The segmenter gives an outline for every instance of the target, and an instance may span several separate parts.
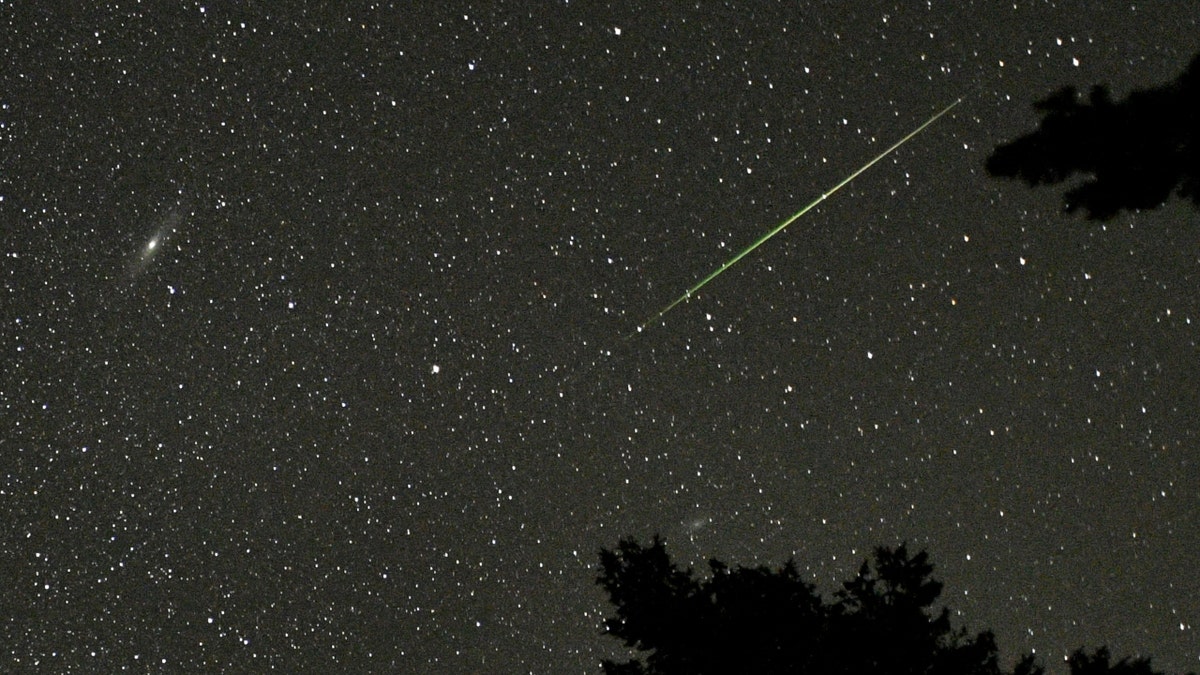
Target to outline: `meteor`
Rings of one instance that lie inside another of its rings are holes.
[[[780,223],[738,254],[702,279],[665,307],[638,326],[635,332],[625,337],[627,340],[640,333],[659,320],[674,307],[689,299],[707,284],[829,197],[939,119],[962,101],[960,97],[905,136],[798,211]]]

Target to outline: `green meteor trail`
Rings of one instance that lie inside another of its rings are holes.
[[[879,154],[800,210],[780,223],[738,254],[701,280],[668,305],[638,326],[637,330],[624,338],[627,340],[640,333],[652,324],[656,322],[677,305],[689,299],[703,287],[743,258],[874,165],[932,124],[962,101],[960,97],[911,132]]]

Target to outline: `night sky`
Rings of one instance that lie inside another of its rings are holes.
[[[994,148],[1038,127],[1032,103],[1065,85],[1107,84],[1116,98],[1175,79],[1200,47],[1194,2],[991,2],[521,3],[380,7],[380,3],[258,3],[61,3],[0,3],[0,422],[0,616],[4,671],[227,670],[299,672],[594,673],[621,645],[601,632],[609,605],[595,582],[598,548],[659,532],[682,563],[781,564],[790,556],[828,594],[878,545],[903,542],[929,550],[958,625],[996,631],[1005,664],[1032,649],[1059,673],[1062,655],[1082,645],[1153,655],[1160,670],[1200,668],[1200,214],[1183,202],[1098,223],[1061,213],[1061,191],[991,178],[982,167]],[[635,327],[744,247],[960,96],[958,107],[642,333]]]

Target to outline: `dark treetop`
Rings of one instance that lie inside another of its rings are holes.
[[[648,547],[631,538],[621,540],[615,550],[602,549],[598,583],[606,591],[617,612],[603,622],[608,632],[642,654],[622,664],[608,659],[602,664],[606,675],[692,675],[728,673],[781,673],[933,675],[1001,675],[995,639],[989,630],[971,636],[965,628],[952,629],[949,608],[935,609],[943,585],[932,577],[933,567],[925,551],[910,555],[906,545],[876,548],[872,561],[864,561],[856,576],[843,584],[830,603],[824,600],[813,585],[804,581],[791,559],[778,569],[731,567],[715,559],[709,561],[711,576],[699,580],[690,568],[682,570],[670,559],[663,540],[656,536]],[[1067,660],[1072,675],[1154,675],[1148,659],[1126,659],[1111,665],[1108,650],[1102,648],[1090,654],[1080,648]],[[1012,675],[1041,675],[1044,671],[1029,654],[1018,662]]]
[[[1074,87],[1065,87],[1034,105],[1045,116],[1038,130],[1000,147],[988,158],[987,168],[991,175],[1022,179],[1031,186],[1062,183],[1080,172],[1089,178],[1066,192],[1064,206],[1068,212],[1082,207],[1091,219],[1110,220],[1122,210],[1153,209],[1163,204],[1174,191],[1200,208],[1200,55],[1177,80],[1159,87],[1136,91],[1120,102],[1113,102],[1104,86],[1094,86],[1086,103],[1080,103]]]

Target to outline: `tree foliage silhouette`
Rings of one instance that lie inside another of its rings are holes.
[[[931,611],[942,585],[929,577],[933,569],[924,552],[911,557],[905,547],[877,549],[873,564],[864,563],[857,577],[844,585],[833,604],[826,604],[813,586],[803,581],[792,561],[775,571],[764,567],[731,569],[716,559],[709,562],[711,576],[701,582],[690,569],[682,570],[670,561],[663,541],[657,537],[645,548],[632,539],[623,539],[615,551],[602,550],[599,579],[618,611],[604,623],[609,632],[648,656],[622,664],[605,661],[604,670],[610,674],[798,673],[895,673],[998,674],[995,644],[989,632],[968,639],[964,631],[951,631],[948,609],[936,614]]]
[[[846,675],[868,673],[886,675],[1001,675],[993,633],[986,631],[970,636],[965,629],[952,630],[948,608],[933,611],[943,586],[932,577],[933,567],[924,551],[911,555],[905,546],[878,549],[827,603],[812,585],[803,580],[792,560],[775,570],[764,567],[732,569],[718,560],[709,560],[710,577],[703,579],[671,562],[664,541],[656,536],[647,547],[630,538],[622,539],[615,550],[601,549],[597,583],[605,589],[617,612],[603,622],[608,633],[643,654],[624,663],[605,660],[602,665],[606,675],[701,675],[733,673]],[[1072,675],[1161,675],[1150,669],[1149,660],[1124,660],[1110,665],[1108,651],[1104,647],[1091,654],[1079,649],[1067,660]],[[1018,661],[1012,675],[1045,675],[1045,671],[1030,655]]]
[[[1135,91],[1121,102],[1113,102],[1104,86],[1093,87],[1086,103],[1081,103],[1074,88],[1066,86],[1033,106],[1044,115],[1038,130],[995,149],[985,165],[992,176],[1021,179],[1031,186],[1062,183],[1078,172],[1088,177],[1082,184],[1065,192],[1064,207],[1070,213],[1082,207],[1090,220],[1109,220],[1122,210],[1152,209],[1164,204],[1174,191],[1200,209],[1200,56],[1195,57],[1180,78],[1161,87]]]

